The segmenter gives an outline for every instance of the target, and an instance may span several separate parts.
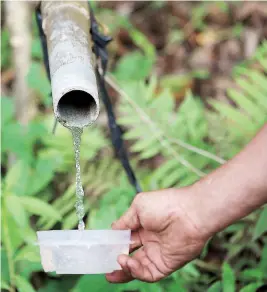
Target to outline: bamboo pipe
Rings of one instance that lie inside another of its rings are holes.
[[[64,126],[71,127],[83,127],[92,124],[97,118],[99,114],[99,102],[96,78],[92,61],[91,38],[89,34],[89,13],[87,1],[41,1],[41,10],[43,22],[42,25],[47,41],[49,60],[54,112],[56,117]]]

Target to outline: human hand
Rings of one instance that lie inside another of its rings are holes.
[[[137,195],[128,211],[117,221],[113,225],[113,229],[131,229],[133,242],[130,252],[135,251],[132,257],[121,255],[118,259],[123,271],[116,271],[106,276],[109,282],[128,282],[135,278],[148,282],[155,282],[167,276],[193,259],[200,253],[206,242],[211,236],[260,207],[267,203],[267,187],[266,178],[267,154],[266,150],[267,138],[267,123],[261,130],[255,137],[241,152],[228,162],[223,165],[191,186],[179,189],[169,189],[155,192],[143,193]]]
[[[194,208],[195,204],[190,204],[190,198],[193,191],[193,186],[180,189],[169,189],[155,192],[141,193],[137,195],[132,204],[125,214],[117,221],[112,224],[113,229],[132,229],[131,241],[135,242],[131,245],[130,252],[134,252],[132,257],[125,255],[120,255],[118,261],[123,269],[106,275],[107,280],[114,283],[125,282],[129,282],[135,278],[147,282],[155,282],[167,276],[193,259],[198,256],[209,237],[205,231],[198,223],[198,219]]]

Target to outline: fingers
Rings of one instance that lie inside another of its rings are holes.
[[[117,221],[113,222],[112,227],[112,229],[117,229],[115,230],[121,229],[121,230],[125,229],[136,230],[140,227],[140,222],[138,216],[137,211],[134,204],[132,204],[125,214],[120,217]]]
[[[135,278],[145,282],[154,282],[158,281],[166,276],[158,270],[158,268],[155,264],[148,256],[146,250],[145,252],[145,247],[141,247],[135,252],[133,256],[130,260],[127,261],[128,267],[133,278]]]
[[[111,273],[104,275],[106,276],[106,280],[110,282],[111,283],[125,283],[129,282],[133,280],[132,276],[130,274],[126,274],[123,270],[118,270],[120,271],[115,271]]]
[[[109,282],[114,283],[126,283],[134,279],[130,273],[130,272],[129,268],[128,270],[127,261],[129,257],[130,256],[123,255],[119,256],[118,261],[120,264],[123,270],[117,271],[112,272],[114,273],[106,274],[106,278]]]
[[[142,246],[142,242],[140,236],[140,232],[138,231],[133,231],[131,234],[131,242],[132,242],[130,246],[130,250],[129,252],[131,253],[135,251],[137,249]]]
[[[166,276],[160,272],[154,264],[147,256],[145,252],[143,246],[131,257],[124,255],[119,256],[118,261],[122,268],[122,271],[116,271],[111,274],[106,275],[107,280],[114,283],[125,283],[130,281],[134,279],[138,279],[142,281],[149,282],[155,282]]]
[[[121,255],[118,260],[118,261],[123,269],[123,270],[116,271],[112,272],[114,273],[106,274],[106,278],[109,282],[120,283],[125,283],[130,281],[134,279],[131,274],[129,268],[128,270],[127,261],[129,257],[130,256],[122,255]],[[130,253],[134,252],[137,249],[141,247],[142,243],[138,231],[137,232],[133,231],[131,235],[131,241],[133,242],[130,246]]]

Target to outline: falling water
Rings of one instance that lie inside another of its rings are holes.
[[[83,197],[84,199],[84,192],[81,179],[80,162],[80,152],[81,136],[83,132],[83,128],[77,127],[71,127],[69,128],[72,134],[73,138],[74,149],[75,155],[76,175],[76,203],[75,205],[76,209],[76,213],[78,217],[78,229],[80,230],[84,230],[85,226],[83,219],[84,215],[85,215],[84,210]]]

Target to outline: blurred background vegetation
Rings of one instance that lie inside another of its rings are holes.
[[[267,2],[214,2],[122,1],[118,2],[91,2],[104,32],[112,36],[114,41],[109,45],[110,58],[109,67],[109,89],[119,122],[123,129],[132,163],[144,191],[189,185],[233,156],[246,144],[267,120]],[[2,186],[1,283],[2,291],[41,292],[69,291],[73,292],[98,291],[118,292],[123,291],[158,292],[208,291],[241,292],[267,291],[267,208],[262,208],[218,234],[208,243],[200,257],[158,284],[148,284],[139,282],[117,285],[107,283],[103,275],[60,276],[42,271],[38,248],[35,244],[37,230],[77,228],[77,218],[74,210],[75,198],[74,187],[75,175],[74,158],[71,136],[68,130],[58,125],[54,136],[52,130],[54,120],[50,85],[45,73],[41,48],[34,13],[27,5],[31,21],[30,35],[15,39],[7,24],[8,13],[2,6],[1,37],[1,112],[2,130],[1,159]],[[112,150],[107,123],[106,114],[102,105],[100,117],[95,125],[85,130],[82,141],[81,154],[82,179],[85,190],[86,228],[110,228],[110,223],[125,211],[133,198],[134,192]],[[26,92],[20,91],[22,70],[27,66],[26,87]],[[28,45],[31,56],[28,61],[23,56],[23,51]],[[24,96],[24,110],[15,102]],[[21,50],[16,52],[16,42],[20,41]],[[19,64],[20,60],[25,62],[21,70]]]

